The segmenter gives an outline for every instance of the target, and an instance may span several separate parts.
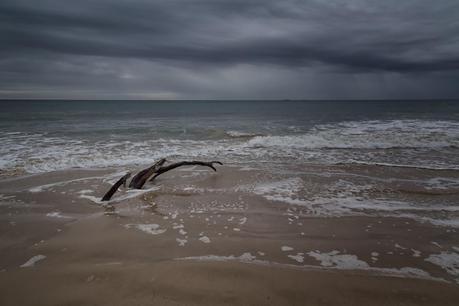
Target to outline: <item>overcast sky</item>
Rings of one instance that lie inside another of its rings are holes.
[[[351,1],[325,0],[166,0],[71,0],[0,0],[0,98],[141,99],[332,99],[439,98],[459,98],[459,0],[404,0],[355,0]]]

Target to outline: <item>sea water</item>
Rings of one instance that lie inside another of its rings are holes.
[[[459,227],[459,101],[248,101],[73,101],[18,100],[14,101],[0,101],[0,174],[19,173],[37,173],[78,168],[115,168],[119,170],[147,165],[165,156],[168,160],[219,160],[226,164],[248,169],[263,169],[282,176],[249,187],[241,186],[240,190],[245,190],[274,202],[280,202],[305,208],[313,215],[326,216],[365,214],[409,217],[439,225]]]

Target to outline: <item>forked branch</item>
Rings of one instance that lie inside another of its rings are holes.
[[[129,185],[129,188],[140,189],[141,189],[148,179],[149,178],[167,161],[163,158],[150,167],[141,171],[137,174],[134,176]]]
[[[221,162],[217,161],[206,162],[200,161],[181,161],[183,162],[179,162],[171,164],[170,165],[161,167],[156,171],[154,175],[150,180],[151,181],[152,181],[158,176],[166,172],[182,166],[195,165],[204,166],[212,168],[215,171],[217,171],[213,164],[216,164],[223,165]]]
[[[131,175],[131,173],[127,173],[116,182],[104,196],[103,195],[102,201],[109,201],[113,195],[118,189],[122,184],[126,185],[126,181]]]
[[[163,158],[150,167],[141,171],[134,176],[129,184],[129,188],[140,189],[143,187],[147,180],[151,177],[150,181],[152,181],[158,176],[166,172],[182,166],[196,165],[201,166],[205,166],[217,171],[214,164],[224,165],[218,161],[205,162],[201,161],[183,161],[171,164],[167,166],[162,166],[167,160]],[[131,174],[127,173],[115,183],[105,195],[102,199],[102,201],[109,201],[113,195],[118,189],[122,184],[126,184],[127,179],[129,178]]]

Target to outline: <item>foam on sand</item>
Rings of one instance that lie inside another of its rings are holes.
[[[227,256],[211,255],[197,256],[178,258],[175,260],[187,260],[206,261],[235,261],[246,262],[250,262],[256,259],[256,256],[251,255],[250,251],[238,256],[231,255]]]
[[[126,224],[125,227],[128,228],[135,228],[139,230],[147,233],[152,235],[156,235],[161,234],[167,231],[166,229],[161,229],[159,225],[157,224]]]
[[[253,192],[254,193],[262,196],[268,200],[273,201],[284,202],[295,205],[308,205],[305,201],[298,198],[297,195],[299,191],[303,188],[303,181],[300,177],[291,178],[279,181],[263,183],[258,185],[254,187]]]
[[[452,252],[442,252],[438,254],[433,254],[424,260],[427,261],[439,266],[446,271],[455,278],[456,281],[459,285],[459,254]]]
[[[104,179],[104,176],[94,176],[90,177],[87,177],[63,181],[52,183],[42,185],[33,187],[29,189],[29,192],[35,193],[42,192],[53,187],[62,186],[64,186],[71,183],[89,180],[102,179]]]
[[[211,242],[211,241],[207,236],[203,236],[199,238],[200,241],[207,244]]]
[[[36,255],[31,258],[26,262],[19,267],[24,268],[34,267],[37,262],[42,260],[46,258],[46,256],[42,255]]]
[[[180,247],[181,246],[185,246],[185,245],[187,242],[187,240],[185,239],[176,238],[176,240]]]
[[[59,212],[51,212],[46,214],[47,217],[56,218],[70,219],[73,217],[63,215]]]
[[[343,254],[339,254],[340,252],[336,250],[326,253],[321,253],[318,251],[313,251],[306,253],[310,256],[321,262],[319,263],[325,267],[334,267],[338,269],[358,269],[367,268],[370,266],[365,262],[358,259],[356,255]]]
[[[291,205],[300,206],[304,208],[307,215],[330,217],[353,216],[375,216],[393,217],[414,219],[419,222],[425,223],[429,223],[440,226],[455,227],[459,227],[459,218],[455,215],[459,210],[458,205],[427,205],[417,202],[411,200],[390,198],[386,199],[380,198],[374,198],[374,193],[379,191],[381,187],[377,184],[360,184],[344,179],[340,179],[332,183],[318,193],[306,196],[309,192],[305,181],[298,177],[294,177],[277,181],[260,183],[251,189],[247,187],[241,189],[261,196],[270,201],[286,203]],[[295,221],[290,218],[289,222]]]
[[[82,192],[86,190],[79,191],[81,193],[79,197],[82,198],[87,199],[95,203],[100,205],[104,204],[115,203],[123,201],[128,199],[135,198],[146,193],[160,189],[160,187],[158,186],[153,186],[153,187],[146,189],[136,189],[126,190],[124,194],[115,196],[109,201],[101,201],[102,196],[97,196],[89,195],[84,192]]]
[[[218,255],[208,255],[177,258],[175,260],[215,261],[221,262],[234,261],[249,264],[253,264],[267,266],[275,266],[283,268],[287,268],[311,270],[333,270],[337,269],[342,270],[347,270],[362,271],[379,275],[392,277],[409,278],[432,280],[442,282],[446,282],[444,279],[433,277],[425,271],[416,268],[408,267],[404,267],[399,269],[395,268],[381,268],[371,267],[364,262],[357,259],[356,256],[352,255],[342,254],[340,255],[333,251],[329,253],[321,253],[315,250],[314,256],[324,260],[325,264],[320,266],[310,265],[287,264],[257,259],[255,256],[248,252],[238,256],[230,255],[226,256]],[[301,254],[300,252],[297,256],[291,258],[299,262]],[[348,256],[341,257],[344,255]],[[330,255],[331,253],[335,255]]]
[[[241,225],[245,224],[247,221],[248,220],[247,217],[242,217],[241,219],[240,217],[239,224]]]
[[[304,259],[303,253],[297,253],[297,255],[290,255],[286,256],[298,262],[299,263],[303,263]]]

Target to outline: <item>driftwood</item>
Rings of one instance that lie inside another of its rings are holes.
[[[161,167],[156,171],[154,175],[149,181],[153,181],[155,178],[163,173],[171,170],[181,166],[194,165],[206,166],[211,168],[215,171],[217,171],[213,164],[218,164],[222,165],[222,163],[218,161],[205,162],[199,161],[181,161],[183,162],[178,162],[167,166]]]
[[[181,166],[196,165],[204,166],[209,167],[215,171],[217,171],[213,164],[223,165],[218,161],[205,162],[201,161],[183,161],[171,164],[167,166],[163,166],[166,161],[167,160],[163,158],[154,164],[150,167],[141,171],[134,176],[129,184],[129,188],[140,189],[143,187],[147,180],[151,177],[150,181],[152,181],[158,176],[166,172],[174,169]],[[105,195],[102,199],[102,201],[109,201],[113,195],[123,183],[125,186],[127,180],[131,174],[127,173],[115,183]]]
[[[125,187],[126,185],[126,181],[131,175],[131,173],[127,173],[127,174],[120,178],[110,189],[107,193],[103,196],[102,201],[109,201],[113,195],[123,183]]]
[[[139,189],[141,189],[145,183],[148,179],[150,177],[167,161],[163,158],[157,162],[152,166],[139,172],[139,173],[134,176],[129,185],[130,188]]]

